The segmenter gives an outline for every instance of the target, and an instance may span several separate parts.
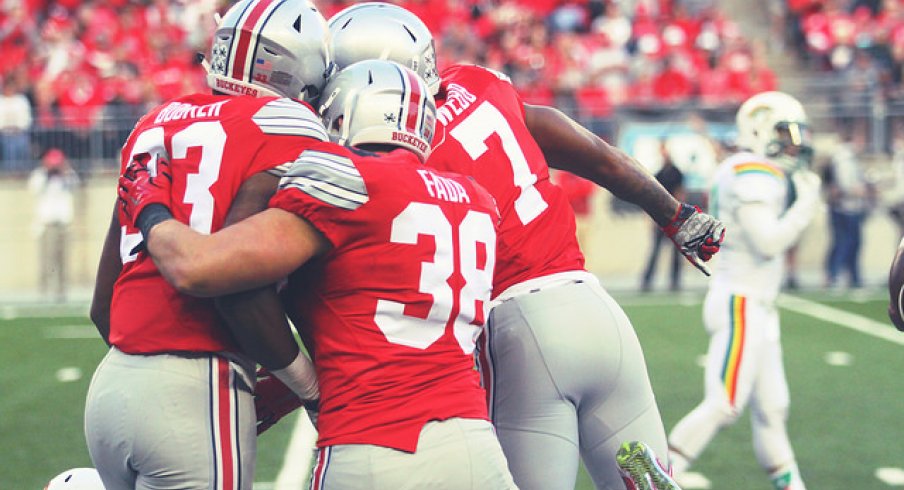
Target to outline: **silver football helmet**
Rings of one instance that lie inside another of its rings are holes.
[[[96,469],[92,468],[83,467],[81,468],[72,468],[61,473],[49,481],[44,490],[104,490],[104,486]]]
[[[331,69],[326,43],[328,31],[325,19],[311,2],[304,0],[291,0],[276,2],[256,0],[241,0],[232,6],[222,18],[215,32],[211,50],[207,83],[214,90],[233,95],[274,96],[298,98],[312,103],[319,96]]]
[[[801,103],[789,94],[776,91],[769,91],[756,94],[745,101],[739,109],[736,118],[738,132],[737,145],[774,160],[787,171],[792,171],[798,168],[809,166],[813,153],[811,132],[806,113]]]
[[[331,77],[326,86],[321,101],[320,114],[333,142],[348,146],[356,146],[362,144],[383,144],[403,147],[413,152],[424,162],[430,153],[435,121],[436,105],[424,81],[413,71],[397,63],[383,60],[366,60],[351,65]]]
[[[356,62],[371,59],[380,59],[394,61],[413,70],[424,79],[433,95],[439,90],[440,80],[437,69],[436,56],[433,37],[426,25],[414,14],[398,5],[375,2],[367,2],[348,7],[331,17],[328,23],[330,32],[329,51],[332,60],[340,70]]]

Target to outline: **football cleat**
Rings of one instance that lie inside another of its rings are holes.
[[[624,442],[616,455],[616,461],[624,477],[628,490],[681,490],[678,484],[660,464],[653,451],[645,443],[638,441]]]

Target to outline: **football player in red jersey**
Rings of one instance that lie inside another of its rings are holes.
[[[204,236],[169,215],[170,182],[159,174],[153,178],[140,160],[120,180],[123,206],[147,239],[148,251],[163,274],[179,291],[208,297],[273,283],[302,267],[303,286],[292,299],[312,339],[321,396],[317,466],[311,488],[392,490],[402,488],[516,489],[488,416],[484,393],[472,362],[475,342],[487,316],[492,288],[499,215],[493,198],[471,178],[424,167],[434,130],[435,106],[424,82],[412,71],[396,63],[371,59],[348,67],[327,82],[320,111],[333,140],[304,151],[284,177],[267,210],[213,234]]]
[[[92,459],[107,488],[251,489],[257,440],[253,393],[256,359],[243,356],[212,301],[181,294],[167,283],[149,257],[135,248],[144,238],[122,213],[112,217],[98,272],[90,316],[111,349],[97,369],[88,392],[85,419],[86,438]],[[328,138],[325,129],[309,104],[295,99],[315,100],[326,81],[328,62],[325,43],[326,25],[323,16],[306,1],[243,0],[234,5],[219,23],[212,43],[208,81],[213,94],[192,94],[166,102],[142,117],[123,146],[121,167],[124,172],[131,161],[139,161],[153,170],[163,160],[176,194],[171,209],[176,218],[202,233],[210,233],[265,208],[287,163],[292,161],[305,149]],[[307,359],[293,342],[282,347],[282,362],[265,365],[313,398],[317,396],[315,377],[292,379]],[[271,316],[276,330],[291,339],[291,331],[282,311],[255,306]]]
[[[417,17],[400,7],[383,3],[364,3],[347,8],[329,19],[331,58],[340,67],[363,59],[386,58],[406,65],[424,75],[437,97],[437,129],[428,166],[472,176],[495,197],[502,217],[493,295],[494,302],[478,357],[484,384],[488,391],[490,413],[516,482],[521,489],[573,489],[581,458],[598,489],[620,489],[626,486],[615,459],[622,442],[643,440],[655,454],[667,455],[666,436],[648,376],[642,350],[630,321],[619,306],[587,270],[576,238],[573,212],[561,190],[549,182],[548,163],[600,184],[621,198],[640,206],[657,222],[691,262],[706,273],[704,262],[719,250],[724,228],[716,219],[677,201],[637,162],[583,128],[555,108],[525,105],[505,75],[474,65],[451,65],[438,74],[431,33]]]

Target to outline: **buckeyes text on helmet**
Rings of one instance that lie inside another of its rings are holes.
[[[430,152],[434,129],[436,111],[435,102],[424,81],[413,71],[397,63],[383,60],[365,60],[351,65],[332,76],[325,88],[320,107],[320,114],[333,142],[349,146],[356,146],[364,144],[380,144],[402,147],[414,152],[423,163]]]
[[[802,166],[809,165],[813,153],[811,132],[808,119],[803,106],[796,98],[784,92],[768,91],[753,95],[742,104],[737,113],[736,118],[738,132],[737,143],[740,148],[746,149],[773,160],[786,170],[791,171]]]
[[[439,89],[440,81],[437,69],[436,56],[433,37],[426,25],[413,13],[397,5],[377,2],[367,2],[348,7],[331,17],[328,24],[330,32],[329,49],[331,59],[339,70],[356,62],[371,59],[379,59],[393,61],[409,68],[415,72],[427,83],[431,94],[435,95]]]
[[[326,43],[328,31],[325,19],[311,2],[304,0],[241,0],[232,6],[220,21],[213,38],[207,82],[212,89],[232,95],[277,96],[297,98],[313,103],[319,96],[331,68]]]

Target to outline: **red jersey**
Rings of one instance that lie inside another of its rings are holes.
[[[173,100],[154,109],[139,121],[122,149],[121,170],[138,154],[165,155],[171,163],[173,201],[171,210],[175,218],[202,233],[211,233],[221,228],[234,197],[244,180],[261,171],[277,171],[292,162],[305,148],[328,138],[321,122],[308,105],[289,99],[272,97],[263,98],[195,94]],[[178,351],[214,352],[236,350],[226,331],[222,329],[212,300],[181,295],[162,277],[148,253],[129,254],[142,239],[139,230],[125,225],[121,227],[121,254],[123,269],[114,287],[111,309],[111,343],[124,352],[136,354]]]
[[[415,452],[421,428],[429,421],[456,417],[488,419],[485,395],[473,366],[474,341],[484,322],[491,293],[498,213],[490,195],[468,177],[436,171],[421,164],[414,154],[404,149],[380,155],[323,143],[305,152],[283,179],[270,205],[295,213],[312,223],[334,245],[328,255],[304,267],[302,283],[293,299],[305,325],[310,325],[322,402],[318,421],[319,445],[370,444]]]
[[[522,100],[506,76],[475,65],[454,65],[441,72],[442,84],[436,97],[437,120],[432,152],[427,162],[430,167],[472,176],[493,195],[502,215],[493,296],[498,295],[511,286],[527,280],[560,272],[584,270],[584,258],[576,238],[574,213],[564,192],[550,182],[547,162],[525,124]]]

